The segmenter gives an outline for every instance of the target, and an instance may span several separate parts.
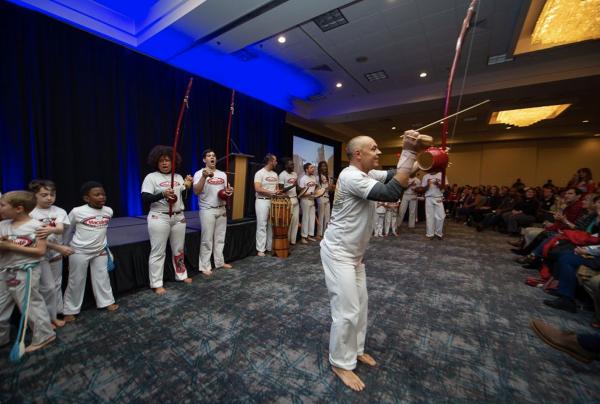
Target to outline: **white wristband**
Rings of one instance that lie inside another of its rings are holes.
[[[408,150],[403,150],[401,154],[397,164],[397,168],[398,170],[402,170],[410,172],[412,172],[413,168],[416,158],[416,152]]]

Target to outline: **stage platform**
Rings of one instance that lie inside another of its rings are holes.
[[[121,295],[142,288],[149,288],[148,259],[150,252],[150,246],[146,215],[135,217],[119,217],[111,219],[107,233],[108,243],[114,257],[116,268],[110,275],[112,288],[116,296]],[[243,219],[228,223],[225,243],[224,254],[226,262],[232,262],[256,254],[255,241],[256,223],[255,219]],[[198,273],[198,265],[201,234],[201,228],[198,211],[186,211],[184,214],[186,218],[185,261],[189,276],[194,276]],[[172,265],[170,248],[167,246],[167,256],[165,264],[164,281],[174,281],[174,270]],[[88,286],[86,292],[85,306],[89,307],[94,302],[88,276]],[[65,259],[65,267],[63,283],[66,288],[68,260]]]

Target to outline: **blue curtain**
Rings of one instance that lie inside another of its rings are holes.
[[[57,205],[68,210],[83,203],[79,194],[80,185],[88,179],[103,182],[107,192],[108,202],[118,216],[142,215],[140,188],[143,177],[153,169],[145,164],[147,153],[156,144],[172,144],[178,111],[190,74],[27,9],[3,2],[0,6],[0,89],[0,187],[3,192],[24,188],[32,178],[46,178],[54,180],[58,187]],[[194,173],[201,165],[201,150],[210,147],[223,156],[231,90],[213,82],[195,76],[188,109],[184,121],[183,136],[178,149],[183,158],[183,164],[177,171],[182,175]],[[232,138],[244,153],[255,155],[259,162],[268,151],[279,155],[291,153],[291,140],[285,130],[285,112],[248,96],[237,93]],[[197,209],[196,199],[187,201],[187,209]],[[247,214],[253,212],[252,203],[248,205]]]

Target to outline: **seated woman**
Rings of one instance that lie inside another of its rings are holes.
[[[600,269],[600,239],[597,239],[597,245],[582,246],[571,248],[563,248],[553,254],[548,254],[547,262],[552,269],[552,272],[559,282],[558,291],[558,298],[550,300],[544,300],[544,304],[550,307],[571,312],[576,312],[575,296],[575,292],[577,284],[577,269],[582,265],[592,269]],[[588,227],[586,230],[589,234],[597,236],[600,231],[600,196],[594,197],[594,205],[597,213],[596,218]]]
[[[525,197],[521,202],[517,203],[511,213],[504,216],[503,217],[507,226],[507,233],[514,235],[519,235],[520,233],[521,227],[525,227],[530,225],[535,221],[539,205],[534,188],[528,188],[525,192]]]
[[[586,167],[584,168],[580,168],[573,176],[569,182],[567,186],[568,188],[573,187],[577,188],[584,194],[591,193],[595,192],[596,188],[596,184],[592,178],[592,173],[590,169]]]

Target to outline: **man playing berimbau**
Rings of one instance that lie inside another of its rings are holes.
[[[350,163],[340,174],[336,187],[330,224],[325,233],[320,252],[330,299],[332,322],[330,335],[329,358],[333,371],[347,386],[356,391],[361,391],[366,387],[361,379],[353,372],[358,361],[374,367],[376,362],[364,349],[367,320],[367,295],[365,269],[363,257],[371,235],[374,204],[370,201],[385,201],[394,202],[400,199],[403,189],[407,187],[410,175],[417,170],[415,160],[418,152],[431,144],[431,136],[421,135],[415,131],[407,131],[404,135],[403,150],[399,159],[396,170],[382,171],[373,169],[378,166],[380,151],[374,139],[366,136],[355,137],[349,141],[346,150]]]

